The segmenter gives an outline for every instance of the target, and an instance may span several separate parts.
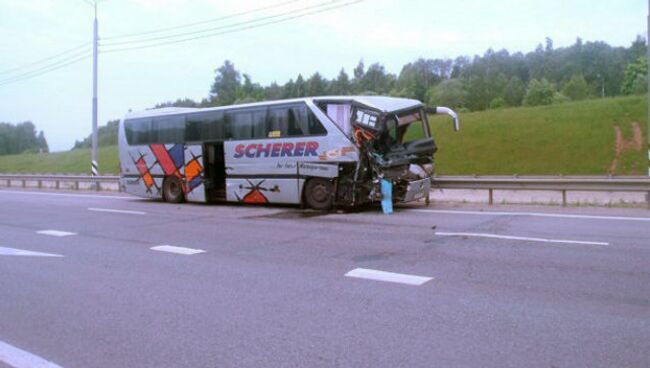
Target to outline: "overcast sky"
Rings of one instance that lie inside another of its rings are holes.
[[[350,6],[264,27],[184,43],[131,51],[99,54],[99,119],[101,126],[108,120],[121,118],[129,109],[138,110],[148,108],[160,102],[186,97],[198,100],[207,96],[215,69],[226,59],[232,60],[240,71],[250,74],[254,81],[266,84],[275,81],[281,84],[301,73],[306,77],[319,70],[326,78],[334,78],[342,66],[350,73],[361,57],[368,64],[379,61],[392,73],[399,73],[402,65],[419,57],[436,58],[481,54],[489,48],[528,52],[547,37],[553,38],[555,47],[571,45],[578,36],[587,41],[602,40],[616,46],[628,46],[638,34],[645,34],[647,7],[646,0],[545,0],[541,1],[499,0],[482,1],[390,0],[366,0]],[[12,84],[0,85],[0,121],[9,122],[33,121],[39,130],[44,130],[52,151],[65,150],[91,132],[92,65],[89,59],[41,76]],[[90,41],[92,37],[92,9],[82,0],[0,0],[0,82],[25,70],[2,74],[6,70],[48,57]],[[237,0],[103,0],[99,7],[100,37],[108,43],[112,37],[205,20],[280,3],[286,5],[224,21],[179,31],[210,28],[253,19],[322,3],[327,0]]]

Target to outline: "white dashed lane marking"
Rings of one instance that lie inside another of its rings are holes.
[[[61,366],[28,352],[8,344],[0,341],[0,362],[15,368],[62,368]]]
[[[419,286],[433,279],[432,277],[419,276],[415,275],[403,274],[363,268],[359,268],[352,270],[345,274],[346,277],[360,278],[365,279],[388,282]]]
[[[63,231],[57,230],[41,230],[36,232],[37,234],[53,236],[60,237],[75,235],[77,235],[76,233],[72,232]]]
[[[501,212],[479,211],[446,210],[445,210],[413,209],[407,211],[412,212],[419,212],[443,214],[470,215],[493,216],[521,216],[538,217],[559,218],[576,219],[599,220],[630,221],[637,221],[650,222],[650,217],[636,217],[614,216],[585,215],[573,214],[536,213],[532,212]]]
[[[482,233],[451,232],[436,232],[435,235],[446,236],[475,237],[486,238],[500,239],[511,240],[516,240],[532,242],[554,243],[567,244],[572,244],[593,245],[606,246],[610,244],[608,242],[586,241],[572,240],[556,239],[552,239],[529,237],[514,236]]]
[[[0,256],[25,256],[48,257],[63,257],[62,255],[47,253],[38,252],[19,249],[3,247],[0,247]]]
[[[88,208],[89,211],[99,212],[114,213],[123,214],[142,215],[146,215],[146,212],[141,211],[127,210],[112,209],[102,208]]]
[[[61,193],[44,192],[28,191],[24,191],[10,190],[0,189],[0,194],[21,194],[29,196],[51,196],[58,197],[81,198],[96,198],[103,199],[126,200],[134,200],[136,197],[120,196],[85,194]]]
[[[167,245],[159,245],[161,246],[157,246],[150,248],[152,250],[172,253],[184,255],[191,255],[196,254],[203,253],[207,252],[205,250],[182,247]]]

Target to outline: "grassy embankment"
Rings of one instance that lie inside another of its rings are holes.
[[[443,175],[508,175],[512,174],[529,175],[603,175],[608,174],[616,154],[616,126],[620,127],[625,141],[633,141],[633,122],[638,122],[642,131],[642,143],[640,148],[630,143],[620,155],[614,175],[647,175],[647,96],[633,96],[592,100],[548,106],[513,108],[461,114],[461,132],[454,133],[448,117],[432,117],[432,126],[439,149],[437,156],[437,173]],[[32,154],[0,156],[0,173],[17,172],[40,173],[90,173],[90,149],[81,149],[42,155]],[[101,173],[115,173],[119,172],[116,146],[100,147],[99,158]]]

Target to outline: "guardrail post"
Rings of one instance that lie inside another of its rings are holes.
[[[489,205],[493,205],[493,189],[488,189],[489,195]]]
[[[95,182],[95,187],[96,191],[101,191],[101,183],[98,181]]]
[[[7,187],[11,187],[11,179],[7,179],[6,181],[7,183]]]
[[[60,181],[57,179],[55,182],[55,189],[59,190],[60,188]]]
[[[646,193],[646,197],[647,205],[648,209],[650,209],[650,192],[648,192]]]
[[[26,181],[24,178],[22,181],[22,188],[26,188]]]
[[[39,190],[40,189],[42,189],[42,180],[38,180],[37,182]]]
[[[77,180],[76,179],[74,183],[75,183],[74,187],[75,185],[75,190],[79,190],[79,181]]]
[[[563,207],[567,206],[567,192],[566,190],[562,190],[562,205]]]

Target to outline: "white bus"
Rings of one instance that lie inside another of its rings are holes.
[[[119,126],[120,187],[125,192],[144,197],[162,199],[169,202],[227,202],[300,204],[316,209],[329,209],[335,206],[350,207],[381,200],[381,180],[392,183],[392,200],[406,202],[428,197],[436,147],[430,133],[426,113],[446,113],[453,117],[457,130],[458,122],[456,114],[448,108],[427,108],[418,100],[376,96],[333,96],[329,97],[314,97],[210,108],[162,108],[127,114]]]

